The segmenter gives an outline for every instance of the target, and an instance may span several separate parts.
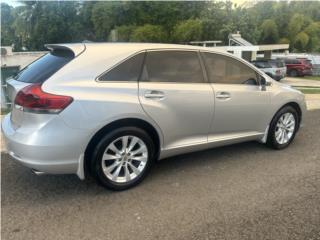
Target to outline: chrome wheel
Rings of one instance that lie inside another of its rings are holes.
[[[109,144],[106,149],[103,155],[101,160],[102,168],[103,172],[108,179],[114,182],[119,183],[125,183],[130,181],[134,179],[141,174],[145,167],[148,160],[148,150],[146,144],[139,138],[135,136],[123,136],[118,138]]]
[[[288,143],[291,139],[293,135],[295,130],[296,122],[294,115],[292,113],[286,112],[288,113],[284,113],[279,119],[276,125],[275,132],[275,137],[276,141],[280,144],[284,144]]]

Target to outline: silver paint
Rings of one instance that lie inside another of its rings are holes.
[[[84,152],[92,137],[103,127],[115,121],[123,119],[137,119],[149,123],[158,134],[160,142],[160,159],[184,153],[251,140],[261,141],[265,142],[267,130],[274,115],[284,105],[292,102],[298,104],[302,111],[302,121],[306,108],[304,95],[288,86],[274,81],[261,71],[245,61],[227,53],[210,48],[182,45],[158,44],[132,44],[87,43],[83,44],[64,44],[60,47],[72,49],[77,57],[58,71],[42,84],[42,89],[50,93],[70,96],[75,100],[64,110],[58,114],[37,114],[25,112],[18,108],[14,108],[2,121],[2,129],[7,145],[7,150],[12,157],[24,165],[37,171],[56,174],[74,173],[84,180]],[[222,54],[236,59],[249,66],[270,83],[267,87],[234,84],[186,83],[116,82],[100,82],[96,80],[98,76],[125,59],[141,51],[160,50],[165,49],[204,51]],[[10,80],[8,84],[10,89],[10,95],[13,100],[17,92],[28,84]],[[53,48],[61,45],[56,44],[49,47]]]

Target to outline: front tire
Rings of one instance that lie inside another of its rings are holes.
[[[289,145],[293,140],[298,129],[299,125],[299,116],[297,112],[293,107],[289,106],[285,106],[277,112],[271,122],[268,134],[267,143],[268,146],[275,149],[283,149],[289,146]]]
[[[121,127],[104,136],[100,141],[94,150],[91,161],[91,170],[92,174],[100,184],[107,188],[118,191],[127,189],[137,185],[145,178],[151,167],[154,161],[155,149],[154,144],[150,136],[142,129],[134,127]]]

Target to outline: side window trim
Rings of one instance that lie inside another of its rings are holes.
[[[125,81],[127,80],[121,81],[108,81],[100,80],[100,78],[107,74],[112,70],[116,68],[123,63],[132,58],[138,55],[139,54],[144,54],[141,68],[139,72],[138,78],[136,82],[138,82],[142,74],[142,71],[144,64],[146,56],[146,50],[142,50],[134,53],[130,55],[124,59],[120,61],[111,67],[100,74],[95,78],[95,81],[101,83],[111,83],[130,82],[134,82],[132,81]]]
[[[213,52],[205,50],[200,50],[200,56],[203,62],[206,73],[207,79],[208,77],[208,83],[215,84],[223,84],[225,83],[210,82],[208,73],[207,66],[205,62],[204,55],[204,53],[207,53],[214,54],[226,57],[229,57],[235,60],[240,62],[248,67],[253,71],[254,71],[257,77],[257,85],[251,85],[254,86],[261,86],[261,81],[260,81],[263,76],[264,75],[260,73],[246,62],[244,61],[242,61],[232,56],[229,56],[229,55],[217,52]],[[227,85],[247,85],[245,84],[241,84],[231,83]]]
[[[200,50],[194,49],[166,48],[162,48],[164,49],[148,49],[144,51],[146,51],[143,62],[140,76],[138,81],[140,82],[157,83],[178,84],[207,84],[209,83],[205,69],[204,64],[200,55]],[[194,52],[198,55],[197,56],[201,70],[201,71],[203,82],[196,83],[194,82],[164,82],[166,81],[160,82],[154,82],[148,81],[148,79],[143,80],[146,76],[143,75],[147,75],[147,79],[148,78],[148,74],[147,70],[144,74],[144,69],[146,69],[146,64],[147,56],[149,52],[170,52],[168,51],[173,51],[190,52]]]

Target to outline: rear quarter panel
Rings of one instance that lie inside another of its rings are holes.
[[[71,96],[74,100],[60,115],[63,120],[70,128],[74,128],[87,133],[83,148],[85,148],[95,133],[105,126],[117,120],[128,118],[134,118],[146,121],[152,125],[157,131],[160,137],[161,145],[163,141],[162,132],[155,122],[146,115],[140,104],[138,96],[138,82],[98,82],[93,79],[90,80],[69,81],[54,87],[55,91],[59,92],[59,94]]]
[[[103,127],[116,120],[127,118],[135,118],[144,120],[150,123],[158,132],[162,145],[163,139],[162,134],[159,128],[144,112],[140,104],[138,96],[138,82],[102,82],[96,81],[97,77],[131,55],[137,52],[134,47],[129,47],[117,48],[116,51],[112,49],[112,45],[103,49],[97,45],[89,48],[61,69],[46,81],[42,84],[42,89],[50,93],[62,95],[71,96],[74,100],[69,106],[60,113],[61,117],[69,127],[79,129],[79,131],[85,131],[88,137],[87,142],[89,142],[92,136]]]

